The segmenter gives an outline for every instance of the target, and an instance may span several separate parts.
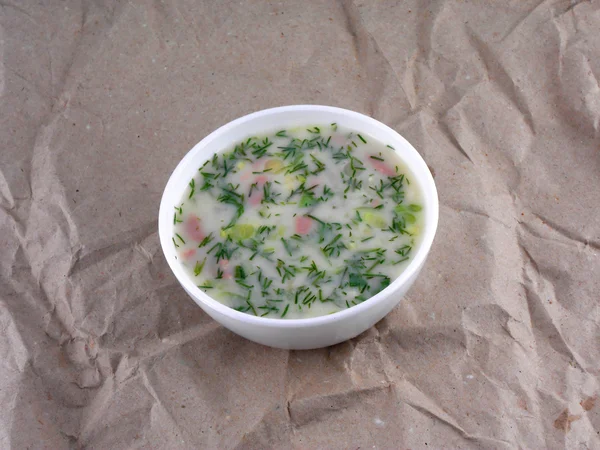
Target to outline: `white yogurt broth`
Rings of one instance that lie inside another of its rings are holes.
[[[309,125],[252,137],[218,153],[200,168],[174,209],[174,243],[179,261],[193,282],[214,299],[241,312],[271,318],[305,318],[331,314],[359,304],[382,290],[404,270],[419,243],[423,222],[421,189],[394,149],[368,135],[356,133],[335,124]]]

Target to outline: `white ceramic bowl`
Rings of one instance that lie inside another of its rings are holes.
[[[437,191],[431,174],[425,162],[414,148],[394,130],[370,117],[348,110],[333,107],[314,105],[294,105],[269,109],[250,114],[226,124],[206,137],[191,149],[174,170],[164,190],[159,213],[159,235],[162,248],[169,265],[179,282],[192,299],[215,320],[234,332],[248,339],[269,346],[288,349],[309,349],[330,346],[352,338],[365,331],[379,321],[397,305],[416,279],[430,250],[438,224],[439,209]],[[425,225],[421,242],[404,272],[383,291],[356,306],[331,315],[304,319],[285,319],[263,318],[239,312],[220,303],[199,289],[186,274],[176,259],[176,252],[171,240],[173,232],[173,212],[190,180],[196,174],[199,167],[216,152],[229,148],[251,135],[258,135],[300,125],[334,123],[360,133],[368,134],[393,147],[410,169],[423,191],[424,201]]]

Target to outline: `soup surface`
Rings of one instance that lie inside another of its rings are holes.
[[[189,184],[174,212],[174,244],[181,264],[195,284],[217,301],[244,313],[272,318],[306,318],[334,313],[361,303],[384,289],[403,271],[415,250],[423,223],[420,188],[393,148],[372,138],[332,124],[285,129],[265,136],[251,137],[232,148],[218,153],[204,164]]]

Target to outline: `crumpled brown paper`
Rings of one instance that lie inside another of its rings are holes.
[[[595,448],[600,447],[600,154],[600,2],[588,1],[319,1],[29,1],[5,0],[0,3],[0,407],[0,447],[17,449],[236,448],[450,448],[454,449]],[[190,147],[215,128],[241,115],[268,107],[297,103],[329,104],[364,112],[397,129],[419,150],[433,171],[441,199],[440,227],[428,263],[407,298],[377,326],[353,340],[327,349],[302,352],[275,350],[246,341],[213,322],[184,293],[164,262],[157,236],[158,202],[171,171]]]

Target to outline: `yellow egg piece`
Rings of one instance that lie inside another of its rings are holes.
[[[297,183],[296,182],[295,177],[291,176],[286,176],[284,179],[284,183],[285,187],[289,189],[293,189],[295,188]]]
[[[269,160],[265,163],[264,170],[269,170],[274,173],[278,173],[281,172],[284,167],[284,165],[282,161],[272,159],[274,160]]]

